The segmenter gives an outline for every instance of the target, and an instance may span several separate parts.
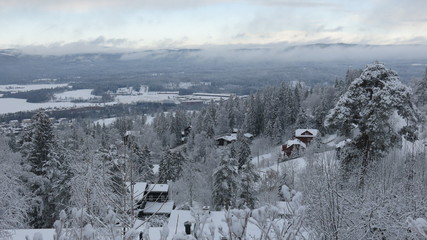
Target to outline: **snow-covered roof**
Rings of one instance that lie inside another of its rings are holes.
[[[165,202],[146,202],[143,212],[146,214],[169,214],[172,212],[174,205],[174,201],[169,201]]]
[[[246,133],[245,132],[244,137],[248,138],[252,138],[253,136],[254,135],[250,133]]]
[[[295,137],[315,137],[319,134],[319,130],[315,129],[296,129],[295,132]]]
[[[134,199],[138,201],[142,199],[144,197],[144,193],[145,193],[147,187],[147,183],[145,182],[136,182],[134,185]],[[126,182],[126,185],[129,191],[131,191],[130,185],[132,184],[130,182]]]
[[[301,141],[297,139],[292,139],[294,140],[289,140],[285,143],[287,146],[298,145],[303,146],[301,147],[306,148],[306,144]]]
[[[231,134],[223,136],[217,137],[216,140],[223,139],[230,142],[238,140],[237,139],[237,135],[238,134],[234,133],[232,134]]]
[[[168,192],[169,188],[169,185],[167,184],[148,184],[147,191],[148,192]]]
[[[137,136],[141,134],[140,131],[126,131],[125,136]]]

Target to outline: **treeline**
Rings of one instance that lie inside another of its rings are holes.
[[[137,114],[144,114],[155,113],[161,111],[168,111],[176,108],[176,104],[170,103],[141,102],[140,102],[136,103],[130,104],[120,104],[100,106],[95,106],[83,107],[74,109],[52,110],[47,110],[46,113],[51,117],[58,119],[60,118],[77,119],[94,118],[92,119],[101,118],[106,118],[123,116]],[[19,112],[15,113],[12,113],[0,115],[0,122],[7,122],[11,120],[16,120],[20,121],[23,119],[30,119],[34,114],[34,112]]]
[[[3,97],[8,98],[14,98],[25,99],[28,101],[26,102],[35,103],[41,103],[49,101],[52,99],[55,93],[59,93],[63,92],[67,90],[67,88],[63,87],[64,88],[43,89],[19,92],[14,93],[10,92],[5,92],[3,96]]]

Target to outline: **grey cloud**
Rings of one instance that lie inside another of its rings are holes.
[[[251,0],[252,2],[256,2],[260,4],[267,5],[283,6],[294,7],[312,8],[325,7],[339,7],[342,5],[333,2],[331,1],[319,1],[299,0]]]
[[[86,41],[82,40],[77,42],[65,43],[58,42],[47,45],[35,45],[20,47],[17,48],[22,48],[23,52],[27,54],[54,55],[74,54],[83,53],[118,53],[130,51],[134,48],[131,47],[136,44],[134,41],[130,41],[126,39],[116,38],[105,38],[104,36],[100,36],[94,39]]]
[[[246,37],[247,36],[246,33],[239,33],[237,34],[231,38],[235,39],[241,39]]]

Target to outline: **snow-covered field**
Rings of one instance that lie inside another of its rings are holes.
[[[40,109],[59,108],[57,109],[63,108],[82,107],[99,105],[100,104],[92,103],[83,103],[61,102],[57,102],[35,103],[28,103],[25,99],[9,98],[0,98],[0,114],[15,113],[15,112],[24,111],[32,111]]]
[[[67,92],[59,93],[54,95],[54,98],[58,100],[75,100],[79,99],[83,100],[87,100],[99,97],[99,96],[92,95],[92,93],[93,89],[78,89],[80,90],[65,91]]]
[[[45,89],[51,89],[61,87],[66,87],[69,85],[67,84],[38,84],[22,85],[14,84],[10,84],[8,85],[0,85],[0,91],[9,92],[22,92],[34,90]]]

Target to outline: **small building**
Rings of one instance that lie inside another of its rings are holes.
[[[289,157],[292,156],[296,156],[306,149],[306,144],[300,140],[298,139],[292,139],[294,140],[289,140],[284,144],[282,146],[282,151],[283,151],[285,156]]]
[[[154,215],[152,214],[169,216],[171,212],[175,207],[174,201],[169,200],[169,184],[148,184],[145,182],[135,182],[131,184],[130,182],[126,182],[127,189],[132,195],[132,197],[137,207],[138,211],[138,218],[144,218],[145,216]]]
[[[234,142],[237,141],[237,133],[232,133],[230,134],[222,135],[215,138],[215,140],[218,146],[225,146]],[[245,139],[250,141],[253,140],[254,137],[253,134],[248,133],[244,133],[243,136]]]
[[[249,140],[253,140],[254,139],[254,135],[250,133],[247,133],[243,134],[244,137]]]
[[[165,202],[169,200],[169,185],[167,184],[148,184],[146,190],[146,197],[147,201],[158,202]]]
[[[314,138],[318,137],[319,133],[319,130],[315,129],[298,129],[295,131],[295,135],[294,137],[302,142],[306,144],[309,144]]]
[[[218,146],[225,146],[232,143],[233,142],[237,140],[237,134],[234,133],[232,134],[220,136],[215,138],[215,140]]]

